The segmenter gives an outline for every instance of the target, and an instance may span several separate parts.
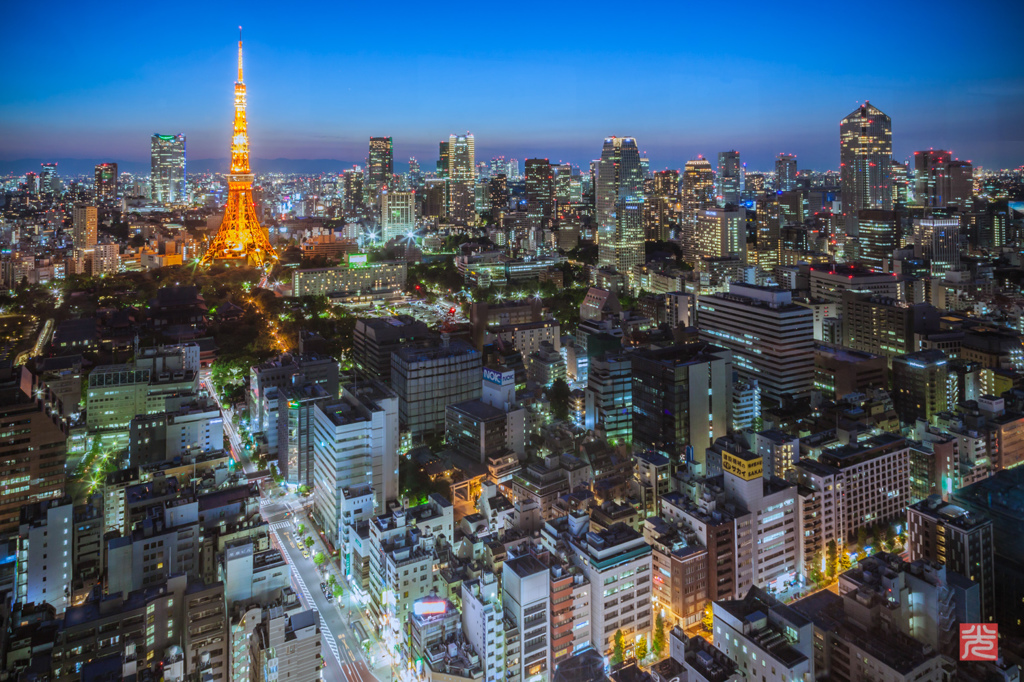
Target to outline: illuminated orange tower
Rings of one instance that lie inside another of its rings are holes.
[[[235,86],[235,109],[233,133],[231,148],[231,169],[227,176],[229,192],[223,221],[216,236],[201,260],[203,265],[217,261],[237,262],[244,258],[248,264],[260,267],[268,267],[278,260],[278,256],[268,239],[255,213],[252,189],[254,177],[250,170],[246,110],[246,89],[243,79],[241,27],[238,48],[238,76]]]

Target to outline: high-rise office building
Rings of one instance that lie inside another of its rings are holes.
[[[970,162],[952,158],[952,152],[943,150],[927,150],[914,153],[914,199],[916,204],[930,208],[942,208],[955,205],[967,209],[973,193],[973,170]]]
[[[797,160],[796,155],[781,153],[776,156],[775,169],[776,174],[775,181],[775,190],[786,192],[796,189],[797,167]]]
[[[398,237],[404,237],[412,233],[416,226],[416,203],[414,191],[405,191],[391,190],[384,186],[379,193],[382,237],[384,244]]]
[[[96,206],[81,204],[75,204],[73,211],[73,241],[75,248],[83,250],[93,248],[97,244],[98,212]]]
[[[857,260],[866,266],[882,272],[892,272],[894,251],[900,246],[897,242],[896,223],[897,217],[894,211],[878,209],[865,209],[858,212],[859,238],[856,244]]]
[[[472,181],[475,177],[475,140],[473,134],[468,132],[464,135],[450,135],[448,142],[448,177],[454,180],[465,180]]]
[[[5,495],[0,498],[0,536],[18,532],[20,508],[42,500],[62,497],[65,481],[66,435],[39,405],[17,387],[0,387],[0,480],[5,481]]]
[[[314,412],[314,441],[313,446],[315,474],[313,485],[314,514],[332,542],[338,542],[340,547],[347,547],[347,527],[384,511],[388,502],[398,500],[398,460],[399,442],[398,395],[379,382],[370,380],[343,386],[340,400],[323,402],[317,405]],[[352,518],[352,512],[345,514],[346,502],[365,495],[372,495],[372,502],[365,507],[363,518]]]
[[[650,350],[646,348],[631,355],[633,431],[633,445],[660,451],[670,456],[678,454],[685,446],[692,446],[697,461],[704,461],[704,451],[718,438],[728,433],[731,395],[732,355],[726,348],[706,343],[694,343]]]
[[[552,167],[548,159],[527,159],[525,163],[527,210],[527,218],[530,229],[535,230],[550,226],[554,193],[554,187]]]
[[[39,185],[38,190],[41,195],[51,195],[56,194],[59,189],[60,180],[57,174],[57,162],[41,163],[41,171],[39,177]]]
[[[347,211],[352,211],[364,206],[364,179],[362,169],[355,165],[352,169],[348,169],[343,172],[343,190],[344,206]]]
[[[507,170],[508,180],[517,181],[521,179],[520,167],[518,159],[512,158],[508,162],[508,172]]]
[[[915,256],[929,260],[931,274],[936,277],[944,277],[947,272],[958,270],[960,266],[960,219],[955,217],[931,217],[914,220]]]
[[[680,178],[678,170],[655,171],[646,182],[645,223],[645,236],[648,241],[667,241],[672,235],[672,231],[678,224],[680,205]]]
[[[892,198],[894,205],[901,204],[907,204],[909,199],[909,178],[907,165],[896,160],[892,159],[891,165],[892,169]]]
[[[691,244],[695,249],[694,254],[695,258],[720,258],[735,256],[745,262],[747,253],[746,246],[746,210],[741,207],[724,208],[716,207],[698,211],[694,235]]]
[[[682,177],[682,209],[683,213],[680,240],[684,241],[692,239],[697,220],[698,212],[714,205],[715,187],[714,170],[708,160],[700,155],[698,158],[686,162]]]
[[[437,173],[440,178],[448,178],[449,176],[450,152],[449,141],[445,140],[439,141],[439,157],[436,166]]]
[[[918,418],[930,422],[933,416],[948,409],[948,399],[947,382],[948,375],[947,358],[943,351],[936,349],[929,349],[893,358],[891,364],[894,390],[893,397],[895,408],[902,422],[914,424]]]
[[[743,177],[744,170],[740,158],[740,152],[733,150],[718,153],[717,189],[716,196],[719,205],[735,204],[739,203],[744,186]]]
[[[634,266],[642,264],[644,257],[644,230],[643,221],[644,179],[639,153],[635,139],[630,137],[610,137],[605,139],[600,160],[597,167],[595,202],[598,229],[599,267],[615,270],[632,281]]]
[[[447,176],[449,180],[449,218],[452,223],[459,225],[469,225],[474,223],[476,218],[474,181],[475,177],[475,140],[471,132],[464,135],[450,135],[446,149],[442,149],[442,157],[447,150]]]
[[[392,387],[399,397],[399,412],[402,425],[414,436],[443,432],[445,424],[445,410],[447,405],[480,398],[482,390],[482,357],[479,351],[462,341],[444,339],[440,342],[422,346],[401,348],[392,355],[391,376]]]
[[[112,200],[116,199],[118,195],[118,167],[116,163],[104,163],[95,165],[94,195],[97,201]]]
[[[585,428],[601,433],[603,438],[613,444],[632,442],[632,393],[631,354],[607,352],[589,359],[588,372],[588,384],[585,390]]]
[[[151,179],[152,189],[151,198],[156,202],[166,204],[184,203],[186,199],[186,138],[184,134],[172,135],[154,134],[151,139]]]
[[[371,200],[375,202],[381,190],[391,185],[394,172],[393,161],[393,142],[391,137],[370,137],[369,142],[369,153],[367,171],[367,189]]]
[[[860,210],[869,209],[892,210],[892,129],[890,117],[875,107],[866,102],[840,121],[840,172],[843,213],[845,217],[847,234],[857,235],[857,215]]]
[[[742,379],[758,381],[763,397],[778,401],[808,395],[813,388],[814,370],[813,310],[793,303],[791,292],[778,288],[731,283],[730,292],[698,297],[698,323],[701,339],[733,351],[733,365]]]

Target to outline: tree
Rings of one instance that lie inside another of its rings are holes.
[[[337,579],[335,575],[332,573],[328,576],[326,581],[328,585],[333,585],[337,583]]]
[[[824,578],[821,567],[822,563],[823,554],[821,550],[818,550],[814,555],[812,559],[811,565],[808,570],[808,578],[816,584],[823,582]]]
[[[307,548],[312,548],[315,543],[313,538],[308,536],[305,540],[305,544]]]
[[[314,564],[319,567],[323,565],[326,561],[326,556],[321,552],[319,552],[314,555]]]
[[[548,393],[552,415],[556,419],[562,421],[567,421],[569,413],[569,402],[571,391],[565,380],[561,379],[557,379],[552,385]]]
[[[714,625],[712,605],[709,601],[705,608],[702,620],[702,626],[705,631],[710,633],[713,629],[713,623]]]
[[[611,659],[612,665],[617,665],[623,663],[625,658],[625,644],[624,635],[621,629],[619,629],[615,632],[614,639],[614,644],[613,655]]]
[[[831,580],[835,576],[837,568],[838,552],[838,547],[835,540],[830,540],[827,546],[826,553],[826,573],[829,580]]]
[[[639,662],[645,660],[648,654],[648,645],[646,636],[642,636],[636,643],[635,648],[636,657]]]
[[[879,539],[880,548],[885,551],[891,551],[892,547],[891,537],[889,527],[880,524],[877,530],[877,535]]]
[[[861,526],[857,532],[857,542],[862,552],[867,545],[867,530],[865,526]]]
[[[301,536],[305,533],[306,529],[305,525],[301,522],[297,528],[297,533],[300,537]]]
[[[839,554],[838,565],[838,569],[840,573],[850,570],[852,568],[852,564],[848,552],[844,551]]]
[[[661,660],[664,653],[665,645],[665,622],[661,610],[659,610],[655,621],[655,629],[653,635],[651,648],[655,658]]]
[[[309,495],[310,491],[309,486],[304,484],[299,486],[298,491],[299,494],[304,496]]]
[[[341,598],[344,594],[344,589],[341,584],[335,584],[333,587],[333,594],[335,598]]]

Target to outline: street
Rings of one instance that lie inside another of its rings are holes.
[[[296,519],[304,520],[301,503],[289,497],[281,498],[267,496],[267,487],[261,486],[260,514],[269,525],[274,542],[290,565],[293,584],[297,588],[300,599],[307,608],[314,608],[320,616],[323,647],[322,654],[326,665],[321,678],[328,680],[347,680],[351,682],[378,682],[365,661],[359,640],[353,633],[348,623],[349,608],[359,610],[352,600],[351,590],[346,590],[345,596],[333,603],[328,602],[320,587],[321,579],[312,559],[303,558],[295,526]],[[226,435],[232,456],[246,474],[255,473],[257,469],[246,453],[236,428],[209,383],[209,369],[201,371],[201,382],[221,410]],[[310,555],[326,549],[318,541]],[[344,578],[333,569],[340,584],[348,588]]]

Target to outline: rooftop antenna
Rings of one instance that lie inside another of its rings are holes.
[[[239,83],[243,82],[243,72],[242,49],[242,28],[243,27],[239,26],[239,32],[238,55],[238,81]]]

